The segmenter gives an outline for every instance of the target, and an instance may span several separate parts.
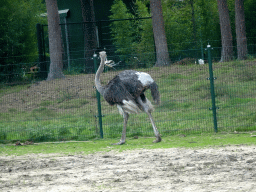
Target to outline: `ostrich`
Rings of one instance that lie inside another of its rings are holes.
[[[111,106],[116,105],[120,114],[123,116],[124,121],[123,125],[123,129],[121,139],[118,143],[114,143],[114,145],[120,145],[125,143],[126,137],[126,130],[129,114],[133,113],[137,113],[143,111],[147,114],[151,122],[154,132],[156,139],[154,143],[160,142],[161,138],[153,119],[151,113],[154,108],[150,101],[146,98],[144,93],[147,89],[151,89],[151,94],[155,103],[158,104],[160,103],[160,97],[157,84],[155,82],[149,74],[132,70],[127,70],[123,71],[113,78],[106,86],[102,86],[100,82],[100,76],[104,69],[104,65],[112,67],[111,62],[107,60],[107,56],[105,50],[99,53],[101,60],[100,65],[96,73],[95,82],[96,88],[99,92],[104,98]]]

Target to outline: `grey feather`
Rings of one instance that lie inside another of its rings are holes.
[[[110,105],[119,104],[123,105],[122,101],[125,100],[133,100],[136,102],[137,98],[142,96],[147,89],[151,89],[151,94],[155,103],[160,105],[160,95],[159,93],[157,84],[154,82],[146,86],[142,86],[144,85],[138,80],[138,74],[137,76],[138,71],[130,70],[125,70],[120,73],[110,81],[109,82],[105,87],[104,98]]]
[[[116,76],[105,86],[105,90],[103,96],[106,101],[111,105],[120,104],[118,105],[123,105],[123,100],[134,100],[133,96],[129,93],[124,85],[120,82],[120,78],[117,76]]]

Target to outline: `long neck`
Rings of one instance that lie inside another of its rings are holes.
[[[101,95],[103,95],[103,94],[105,90],[104,86],[101,85],[100,80],[100,75],[103,71],[104,69],[104,65],[105,59],[103,58],[101,58],[101,62],[99,67],[96,73],[95,78],[95,82],[96,88]]]

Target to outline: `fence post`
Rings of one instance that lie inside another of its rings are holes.
[[[100,135],[101,138],[103,138],[103,134],[102,121],[102,116],[101,107],[100,94],[96,88],[97,105],[98,107],[98,114],[97,116],[99,119]],[[93,57],[94,62],[95,74],[97,70],[97,54],[94,54]]]
[[[67,54],[68,68],[69,73],[71,71],[70,56],[69,40],[68,35],[68,28],[67,19],[68,18],[64,17],[65,28],[65,32],[66,44]]]
[[[97,32],[96,36],[97,34],[97,46],[98,50],[100,47],[102,49],[103,48],[103,44],[102,39],[103,41],[102,36],[102,22],[101,21],[97,21],[96,23],[97,29],[96,33]]]
[[[210,77],[208,78],[210,81],[211,96],[212,102],[212,108],[209,108],[213,111],[213,115],[214,131],[217,132],[218,132],[217,123],[217,117],[215,100],[215,95],[214,84],[214,80],[215,78],[213,76],[212,61],[211,54],[211,47],[208,43],[207,47],[208,53],[209,72]]]

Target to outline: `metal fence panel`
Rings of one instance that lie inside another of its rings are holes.
[[[30,62],[22,61],[9,65],[23,71],[21,72],[17,70],[16,74],[3,74],[3,79],[7,79],[12,75],[13,81],[3,81],[0,88],[0,138],[1,142],[20,140],[46,141],[67,140],[86,140],[103,137],[120,137],[123,126],[123,118],[119,114],[116,108],[111,106],[101,98],[103,136],[100,130],[97,96],[94,85],[95,69],[93,61],[93,54],[88,55],[84,47],[85,43],[84,32],[84,23],[66,25],[62,25],[65,69],[64,68],[65,78],[52,81],[40,80],[36,71],[31,71],[30,67],[38,65],[41,61]],[[156,106],[153,115],[160,133],[164,136],[178,134],[185,134],[209,132],[214,132],[213,117],[212,109],[211,91],[209,70],[206,46],[204,41],[204,49],[200,45],[197,49],[187,50],[179,50],[169,51],[173,62],[170,66],[154,67],[155,57],[155,51],[136,52],[128,54],[116,53],[116,46],[105,46],[108,58],[120,63],[114,69],[106,68],[100,79],[104,85],[122,70],[132,69],[149,73],[158,84],[161,96],[161,105]],[[211,51],[214,82],[217,124],[218,123],[218,132],[250,131],[256,130],[256,118],[255,114],[256,102],[256,76],[254,72],[256,67],[255,54],[255,45],[248,44],[249,55],[248,60],[242,61],[235,60],[228,62],[219,63],[220,59],[221,48],[215,46]],[[127,136],[153,136],[153,130],[146,113],[138,113],[130,116],[128,123]],[[105,23],[97,24],[100,29],[99,41],[103,44],[110,41],[109,25]],[[49,55],[47,43],[47,26],[43,26],[42,38],[44,43],[42,56],[44,64],[49,65]],[[204,64],[200,64],[198,60],[204,54]],[[72,31],[77,31],[76,36],[71,36]],[[147,97],[151,100],[151,94],[147,92]],[[87,50],[93,53],[98,50]],[[95,63],[99,64],[98,56]],[[155,50],[151,46],[150,50]]]

